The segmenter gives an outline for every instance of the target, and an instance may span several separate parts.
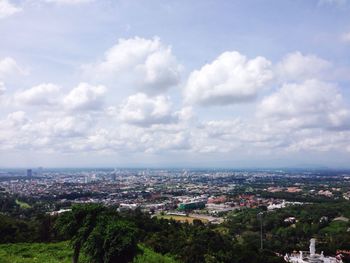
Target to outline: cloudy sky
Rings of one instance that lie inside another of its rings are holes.
[[[75,166],[146,167],[350,167],[350,1],[346,0],[199,0],[0,0],[0,167],[70,167]]]

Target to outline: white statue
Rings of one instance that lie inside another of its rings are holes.
[[[313,238],[311,239],[310,240],[310,248],[309,246],[310,250],[310,256],[314,256],[316,252],[315,246],[316,240],[317,239]]]

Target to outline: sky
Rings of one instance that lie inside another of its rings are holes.
[[[144,0],[0,0],[0,167],[221,167],[225,168],[288,167],[313,167],[350,168],[350,0],[344,0]]]

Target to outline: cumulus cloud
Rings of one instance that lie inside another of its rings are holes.
[[[5,84],[2,82],[0,82],[0,96],[1,96],[5,93],[6,89]]]
[[[23,111],[17,111],[9,114],[8,115],[6,119],[6,121],[9,126],[16,127],[22,126],[30,121],[29,120],[27,117],[26,113]]]
[[[27,117],[26,113],[23,111],[16,111],[7,115],[4,119],[0,120],[0,149],[7,149],[20,147],[22,143],[24,140],[24,135],[20,132],[24,129],[25,129],[30,121]],[[22,136],[23,140],[20,140]]]
[[[104,95],[107,89],[103,86],[95,86],[85,83],[81,83],[73,89],[65,96],[59,86],[49,83],[39,85],[29,89],[17,92],[12,96],[13,108],[23,107],[30,106],[36,106],[40,107],[41,111],[34,111],[29,108],[27,112],[23,111],[15,111],[0,121],[0,149],[39,149],[44,151],[65,152],[71,152],[79,150],[80,145],[88,143],[87,139],[91,132],[99,128],[99,121],[103,120],[106,126],[109,117],[102,114],[103,113]],[[101,114],[95,114],[99,109]]]
[[[45,2],[49,3],[53,3],[61,5],[73,5],[82,4],[92,2],[95,0],[45,0]]]
[[[322,6],[323,5],[330,5],[341,6],[347,3],[347,0],[319,0],[318,3],[318,4]]]
[[[141,92],[153,95],[162,93],[172,86],[177,85],[180,79],[181,66],[177,63],[176,59],[172,53],[171,47],[162,44],[159,38],[147,39],[136,37],[129,39],[120,39],[117,44],[107,51],[103,60],[94,64],[84,66],[84,71],[87,76],[92,76],[96,79],[102,81],[119,81],[126,85],[136,86]]]
[[[17,74],[25,75],[27,72],[20,67],[14,59],[10,57],[6,57],[6,58],[0,60],[0,78],[4,79],[3,78]]]
[[[28,130],[33,131],[37,131],[45,137],[59,137],[57,138],[66,137],[72,137],[83,136],[89,129],[92,122],[91,118],[87,116],[71,116],[68,115],[64,116],[55,116],[50,118],[46,118],[45,120],[35,122]]]
[[[39,85],[23,91],[17,92],[14,96],[14,100],[15,104],[19,105],[30,106],[49,106],[54,105],[59,103],[60,92],[61,88],[58,86],[51,83],[44,83]]]
[[[10,1],[6,0],[0,0],[0,19],[3,18],[5,18],[15,14],[21,11],[21,8],[18,7],[11,3]]]
[[[191,149],[190,137],[184,132],[177,132],[169,133],[153,131],[154,134],[149,133],[147,136],[143,137],[146,147],[144,150],[148,153],[154,153],[169,152],[176,151],[174,152],[182,151],[186,151]]]
[[[83,139],[92,129],[92,122],[97,123],[90,116],[84,115],[78,115],[72,116],[60,113],[52,113],[45,117],[31,114],[32,118],[31,119],[25,111],[16,111],[11,113],[4,119],[0,121],[0,125],[2,128],[0,131],[0,149],[38,149],[46,151],[50,151],[67,152],[71,151],[76,142]]]
[[[267,83],[274,77],[271,68],[271,62],[263,57],[259,57],[249,60],[243,55],[237,52],[225,52],[211,63],[204,66],[199,70],[192,72],[187,82],[184,92],[185,101],[190,104],[211,105],[220,105],[231,104],[250,101],[256,98],[259,91],[264,88]]]
[[[318,77],[322,78],[327,70],[331,69],[332,66],[330,62],[314,55],[304,55],[298,51],[291,53],[287,54],[277,66],[277,73],[282,81],[296,81],[303,80],[311,78],[318,78]]]
[[[350,128],[350,110],[344,105],[344,101],[342,96],[335,85],[330,83],[324,82],[317,80],[307,80],[300,84],[285,84],[276,92],[264,98],[259,107],[258,117],[269,118],[276,122],[283,123],[288,127],[303,128],[318,128],[341,129]]]
[[[341,41],[343,41],[345,43],[350,43],[350,32],[346,32],[348,33],[343,33],[341,36]]]
[[[136,94],[131,96],[126,99],[120,108],[119,118],[124,122],[135,125],[144,126],[150,126],[154,124],[160,124],[169,123],[175,120],[175,117],[172,112],[172,106],[170,101],[168,97],[160,95],[154,97],[150,97],[145,94],[141,93]]]
[[[281,133],[277,130],[266,126],[265,123],[258,119],[244,119],[237,118],[233,119],[223,120],[218,119],[207,121],[200,121],[193,132],[194,135],[191,139],[194,145],[193,150],[200,152],[238,152],[241,154],[250,152],[256,154],[265,153],[279,148],[286,143],[289,137],[282,136],[286,134],[285,130]]]
[[[64,97],[63,102],[64,106],[69,110],[76,111],[91,111],[100,110],[103,105],[104,101],[104,97],[106,92],[106,87],[101,85],[95,86],[91,85],[87,83],[80,83],[78,86],[71,90],[69,94]]]
[[[288,152],[298,152],[302,151],[325,152],[335,150],[343,149],[345,145],[349,145],[349,141],[348,137],[350,134],[349,132],[330,132],[322,131],[324,132],[303,134],[302,136],[299,136],[293,140],[293,142],[288,145],[285,150]]]
[[[115,85],[127,88],[135,86],[140,91],[128,97],[118,105],[112,100],[119,98],[108,88],[108,99],[106,86],[86,83],[81,83],[66,93],[59,86],[49,83],[44,83],[26,90],[16,91],[7,90],[3,101],[16,103],[5,103],[6,113],[0,120],[0,149],[36,149],[44,151],[77,153],[93,151],[100,153],[150,153],[154,154],[184,152],[200,156],[213,154],[257,156],[302,151],[350,151],[350,111],[337,84],[328,82],[336,68],[329,62],[314,55],[305,55],[299,52],[289,53],[274,67],[268,59],[261,57],[250,59],[237,52],[225,52],[212,62],[191,73],[183,91],[183,97],[186,103],[173,105],[169,97],[161,94],[171,86],[178,84],[181,68],[172,54],[170,48],[161,43],[159,39],[148,39],[134,38],[119,41],[117,45],[108,51],[101,62],[91,65],[86,69],[96,80],[110,78]],[[12,58],[0,59],[0,95],[5,92],[5,86],[1,81],[14,74],[26,74]],[[195,105],[224,105],[250,101],[257,97],[264,90],[264,96],[260,102],[239,108],[234,112],[229,108],[223,114],[217,109],[195,107]],[[275,91],[266,89],[270,84],[281,86]],[[39,106],[41,110],[37,110],[24,106]],[[13,112],[5,116],[9,110]]]

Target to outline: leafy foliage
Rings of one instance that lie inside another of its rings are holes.
[[[307,250],[310,237],[316,237],[318,241],[317,247],[319,251],[323,250],[326,254],[334,254],[337,249],[350,249],[350,235],[348,231],[350,224],[344,218],[336,219],[341,216],[350,218],[350,204],[346,202],[311,204],[299,206],[291,206],[271,212],[260,209],[245,209],[231,213],[225,223],[219,226],[207,224],[197,221],[192,224],[148,216],[139,210],[119,213],[112,207],[108,208],[98,205],[81,205],[72,207],[72,211],[60,215],[57,219],[47,215],[39,214],[29,220],[16,219],[0,214],[0,242],[24,242],[70,240],[74,250],[71,256],[80,254],[80,250],[92,262],[100,263],[111,262],[129,262],[139,260],[146,262],[158,262],[157,258],[160,254],[169,256],[169,259],[161,258],[165,262],[172,260],[186,263],[207,262],[237,263],[272,262],[284,262],[275,252],[283,254],[296,249]],[[257,214],[264,211],[263,220],[263,226],[264,250],[260,251],[260,222]],[[289,217],[295,217],[296,221],[292,223],[284,220]],[[137,249],[137,244],[144,244],[141,249]],[[153,255],[153,251],[159,254]],[[153,250],[148,253],[147,249]],[[53,228],[54,223],[57,227]]]
[[[39,263],[43,262],[48,263],[71,263],[71,259],[72,253],[70,246],[68,242],[60,242],[58,243],[26,243],[8,244],[4,244],[0,245],[0,262],[5,263]],[[79,263],[88,263],[87,259],[84,254]]]

